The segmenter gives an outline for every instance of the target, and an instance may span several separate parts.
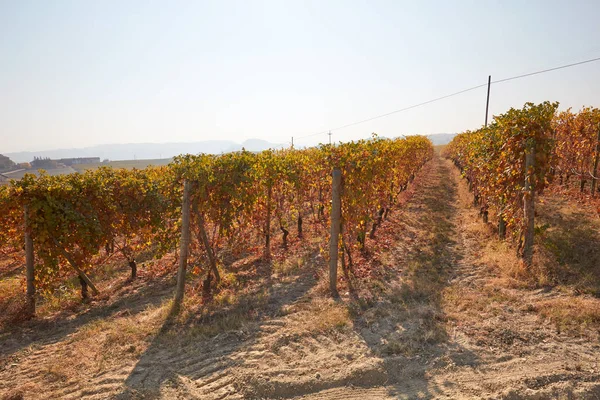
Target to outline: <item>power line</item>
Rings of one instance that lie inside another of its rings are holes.
[[[271,148],[274,150],[281,148],[284,148],[289,146],[290,145],[289,141],[288,143],[282,143]],[[292,145],[293,147],[293,144]]]
[[[593,62],[600,60],[600,57],[596,58],[574,63],[565,65],[548,69],[543,70],[525,74],[512,77],[503,79],[496,81],[492,81],[492,84],[496,83],[500,83],[508,81],[522,78],[535,75],[553,71],[562,69],[575,66]]]
[[[326,131],[324,131],[311,134],[303,136],[297,137],[296,138],[297,140],[310,137],[314,137],[314,136],[327,134],[330,131],[328,130]]]
[[[405,111],[428,104],[444,99],[477,89],[482,87],[487,86],[487,82],[486,84],[482,84],[447,95],[413,105],[400,109],[376,116],[359,121],[348,124],[332,129],[333,131],[342,129],[376,119],[384,117],[401,112]]]
[[[331,131],[340,130],[352,126],[371,121],[376,119],[385,117],[393,114],[405,111],[424,105],[444,99],[460,94],[477,89],[484,86],[487,86],[487,84],[482,84],[447,95],[443,96],[437,98],[413,105],[386,113],[355,122],[348,124],[329,130],[296,138],[299,139],[326,134],[331,135]]]
[[[319,135],[330,134],[330,131],[334,131],[343,129],[360,124],[412,109],[448,98],[487,86],[488,82],[449,94],[416,104],[372,117],[358,121],[343,125],[339,127],[324,131],[299,137],[297,139],[301,139]],[[584,61],[573,63],[551,68],[511,77],[491,82],[491,84],[496,84],[531,76],[580,65],[593,62],[600,61],[600,57],[596,58],[590,59]]]

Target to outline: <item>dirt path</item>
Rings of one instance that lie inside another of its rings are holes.
[[[175,332],[161,328],[163,308],[158,305],[171,294],[162,292],[146,309],[125,315],[115,308],[116,317],[103,326],[74,327],[69,335],[36,345],[15,355],[15,363],[0,371],[0,391],[22,386],[26,398],[97,399],[243,399],[298,398],[307,399],[530,398],[600,398],[600,345],[597,332],[567,332],[541,318],[535,307],[546,299],[569,298],[565,293],[552,290],[527,290],[500,284],[502,279],[485,245],[490,234],[477,217],[464,183],[450,162],[435,157],[417,177],[412,197],[382,226],[380,234],[393,239],[388,249],[378,249],[374,256],[382,266],[374,276],[358,287],[359,300],[351,301],[347,293],[339,302],[328,298],[322,281],[306,270],[286,284],[274,283],[261,301],[262,309],[254,310],[261,316],[206,340],[195,328]],[[91,335],[103,335],[105,345],[83,356],[121,346],[131,355],[100,358],[93,372],[82,367],[77,377],[61,375],[54,360],[76,359],[72,345]],[[148,345],[119,343],[119,334],[126,334]],[[136,333],[135,326],[157,325],[155,333]],[[35,385],[28,393],[27,385]]]
[[[414,195],[386,228],[394,231],[396,245],[383,255],[386,273],[366,289],[379,294],[370,301],[363,301],[360,309],[347,308],[349,298],[340,303],[327,300],[313,287],[290,295],[279,295],[279,316],[265,321],[250,335],[251,339],[234,338],[232,343],[216,341],[198,364],[190,363],[189,350],[183,350],[179,366],[168,350],[155,360],[173,368],[175,383],[162,397],[215,399],[228,398],[383,399],[422,398],[497,398],[600,397],[599,344],[597,338],[559,333],[553,325],[543,322],[530,306],[536,299],[561,295],[553,292],[503,289],[494,284],[497,276],[493,268],[481,262],[483,227],[470,203],[470,194],[449,162],[436,158],[423,172]]]
[[[551,290],[530,290],[505,287],[499,284],[501,277],[488,258],[484,256],[484,243],[491,236],[471,205],[472,197],[457,172],[448,161],[436,159],[412,205],[404,211],[407,217],[420,219],[424,216],[434,222],[428,226],[426,221],[419,229],[429,228],[432,236],[448,247],[434,263],[448,275],[448,283],[442,290],[440,317],[448,321],[445,325],[446,337],[440,337],[438,343],[426,343],[419,354],[413,357],[382,357],[384,363],[393,365],[398,374],[388,374],[387,386],[359,389],[343,387],[299,397],[305,399],[333,399],[360,398],[367,399],[428,398],[530,398],[535,399],[558,398],[600,399],[600,344],[597,332],[562,332],[537,314],[533,305],[550,298],[569,297],[563,293]],[[415,273],[431,277],[426,268],[419,266]],[[400,339],[405,343],[416,339],[410,336]],[[426,301],[412,306],[432,306]],[[403,273],[403,281],[412,279]],[[431,244],[423,243],[426,250]],[[439,227],[447,223],[446,230]],[[437,246],[436,252],[444,247]]]

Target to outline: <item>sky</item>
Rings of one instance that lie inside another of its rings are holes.
[[[11,0],[0,0],[0,153],[81,147],[107,143],[180,142],[225,139],[239,142],[253,137],[284,144],[294,137],[298,146],[328,141],[327,134],[299,138],[331,129],[334,142],[368,137],[372,131],[384,136],[457,132],[480,127],[484,122],[486,87],[411,110],[343,129],[335,128],[487,82],[488,74],[494,80],[600,57],[600,1],[516,0],[512,1],[290,0],[141,1],[125,0]],[[522,107],[525,102],[559,101],[562,107],[600,106],[600,61],[491,86],[490,115],[502,113],[511,107]]]

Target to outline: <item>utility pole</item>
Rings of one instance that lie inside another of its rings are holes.
[[[294,139],[292,135],[291,140],[291,146],[293,149],[294,145]]]
[[[486,104],[485,123],[485,127],[487,127],[488,117],[489,103],[490,93],[491,79],[491,75],[489,75],[488,80],[487,99]]]
[[[328,134],[329,138],[329,143],[331,146],[331,136],[332,134],[330,130]]]

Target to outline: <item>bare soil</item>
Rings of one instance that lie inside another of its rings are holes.
[[[450,162],[437,157],[426,165],[399,206],[382,226],[364,258],[370,267],[368,276],[355,279],[353,291],[347,290],[347,282],[342,283],[342,299],[334,300],[327,297],[323,258],[316,254],[300,269],[272,275],[265,289],[233,302],[225,311],[200,320],[189,314],[174,321],[167,316],[174,282],[169,278],[138,282],[82,313],[27,325],[0,335],[0,398],[121,399],[427,399],[431,398],[546,399],[600,399],[600,311],[600,301],[593,292],[566,285],[532,283],[519,277],[519,266],[511,245],[495,240],[492,227],[482,224],[467,188]],[[569,258],[553,263],[552,271],[565,267],[574,272],[581,265]],[[561,246],[551,221],[546,235]],[[559,211],[554,202],[546,204],[552,215]]]

